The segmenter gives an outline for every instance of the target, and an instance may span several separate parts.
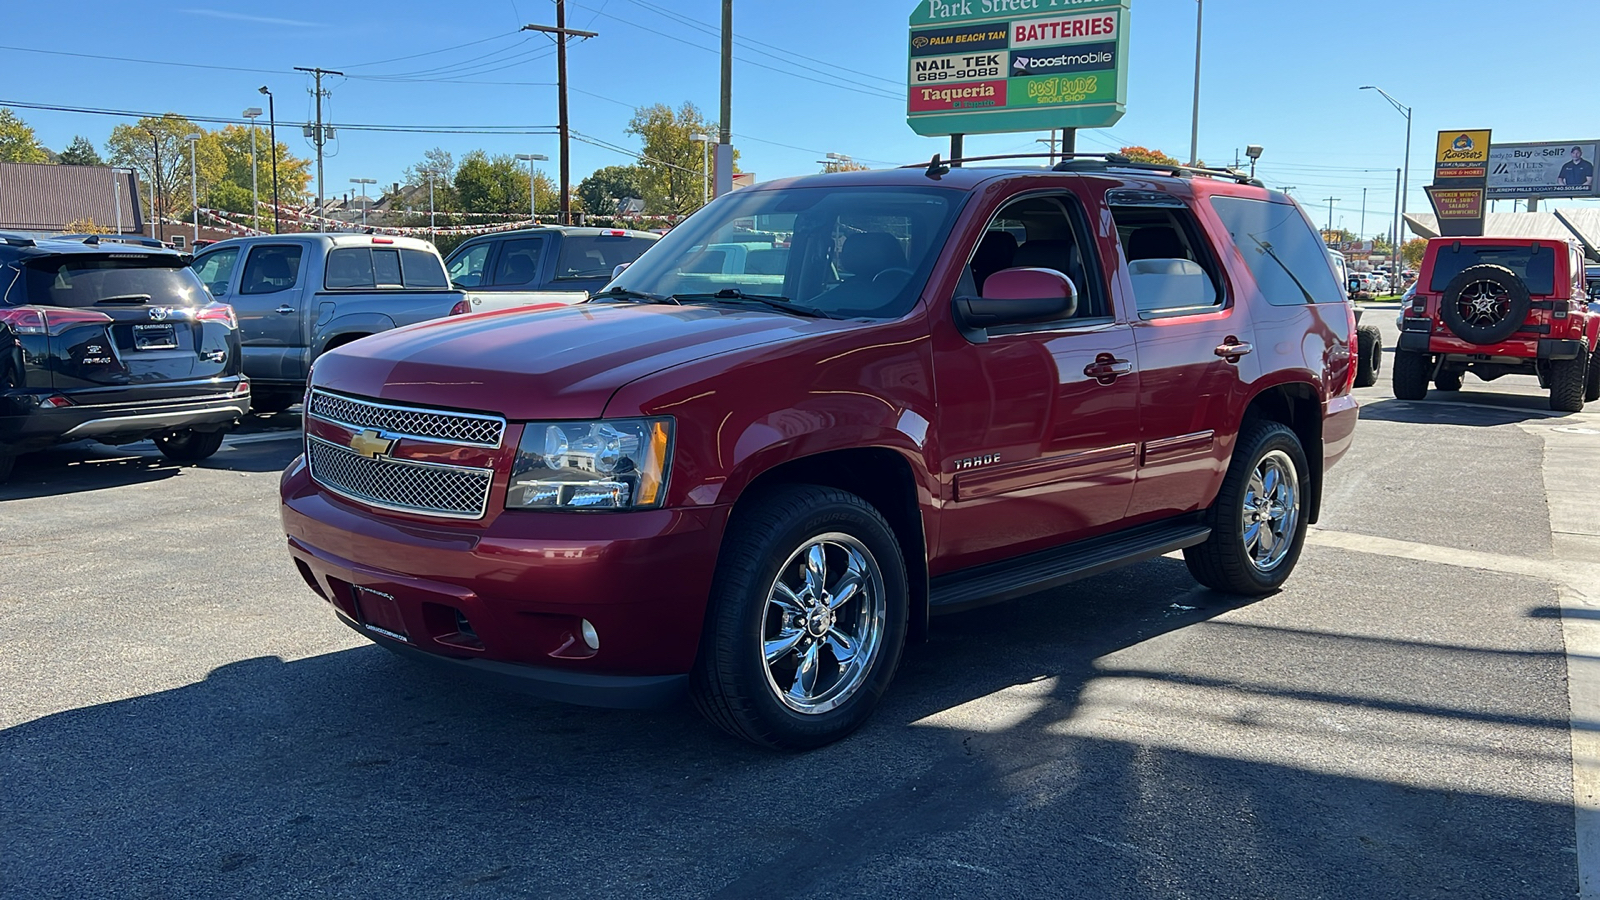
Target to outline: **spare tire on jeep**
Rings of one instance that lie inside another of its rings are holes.
[[[1468,342],[1481,345],[1493,344],[1507,339],[1523,324],[1531,308],[1531,298],[1526,283],[1510,269],[1499,265],[1479,264],[1464,269],[1449,282],[1440,300],[1440,318],[1453,334]]]

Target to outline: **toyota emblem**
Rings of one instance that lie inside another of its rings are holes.
[[[153,307],[148,310],[149,318],[156,321],[164,321],[168,319],[171,311],[167,308],[163,307]]]

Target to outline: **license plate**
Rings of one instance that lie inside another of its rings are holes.
[[[359,586],[352,586],[359,616],[364,627],[381,635],[392,639],[409,642],[409,636],[398,606],[392,595]]]
[[[177,349],[177,344],[173,324],[153,324],[133,326],[135,349],[142,350]]]

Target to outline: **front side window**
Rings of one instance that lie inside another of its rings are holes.
[[[451,283],[460,288],[474,288],[484,285],[484,267],[492,246],[491,242],[486,241],[469,248],[454,258],[449,264],[448,275]]]
[[[948,188],[823,186],[735,192],[719,199],[660,240],[612,283],[613,288],[676,297],[682,302],[736,300],[738,294],[759,295],[835,317],[891,318],[906,314],[915,304],[965,194]]]
[[[193,263],[193,267],[201,281],[207,286],[213,296],[220,297],[227,295],[232,275],[239,253],[239,247],[228,247],[202,256]]]
[[[1008,203],[997,212],[980,239],[958,284],[957,293],[983,295],[984,284],[996,273],[1007,268],[1046,268],[1059,272],[1071,281],[1079,294],[1075,320],[1108,316],[1110,312],[1092,262],[1096,257],[1084,238],[1087,227],[1076,198],[1069,194],[1029,195]]]
[[[505,241],[502,245],[494,276],[493,283],[497,286],[517,286],[529,284],[539,273],[539,264],[544,242],[542,238],[519,238]]]
[[[1212,207],[1222,221],[1266,301],[1271,305],[1290,306],[1312,303],[1347,302],[1327,255],[1325,244],[1297,205],[1292,203],[1219,196],[1211,198]]]
[[[251,248],[246,261],[240,288],[240,294],[265,294],[288,290],[295,286],[301,261],[303,248],[298,244],[290,245],[259,245]]]

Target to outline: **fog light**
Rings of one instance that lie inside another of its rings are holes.
[[[600,645],[598,634],[592,623],[586,619],[582,619],[580,626],[581,636],[585,644],[592,650],[598,650]]]

